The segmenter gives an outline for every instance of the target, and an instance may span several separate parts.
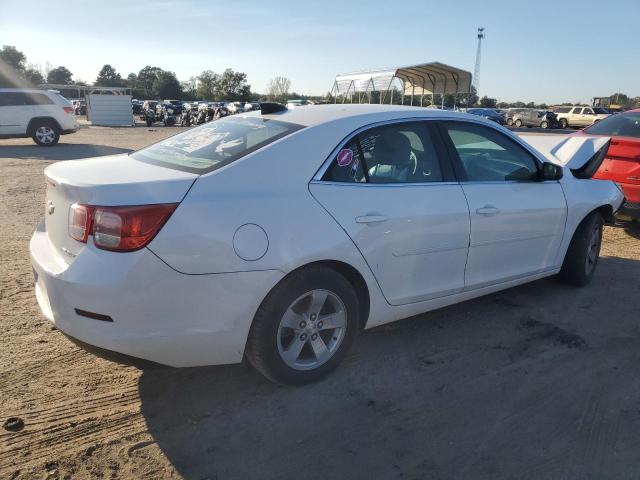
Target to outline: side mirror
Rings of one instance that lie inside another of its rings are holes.
[[[563,169],[561,166],[548,162],[543,163],[542,178],[543,181],[550,180],[558,180],[562,178],[563,174]]]

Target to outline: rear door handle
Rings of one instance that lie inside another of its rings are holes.
[[[378,223],[386,221],[388,219],[386,216],[382,215],[365,215],[363,216],[359,216],[355,218],[356,223],[364,224],[369,223]]]
[[[480,215],[494,215],[499,213],[500,211],[499,209],[491,205],[484,205],[486,206],[476,209],[476,213]]]

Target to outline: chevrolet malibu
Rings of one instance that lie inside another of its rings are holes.
[[[135,363],[148,362],[178,367],[234,363],[246,357],[264,376],[279,383],[300,384],[319,379],[340,364],[359,331],[552,275],[577,286],[586,285],[595,273],[604,225],[620,207],[624,197],[613,182],[590,180],[605,156],[608,138],[539,139],[536,148],[498,125],[476,116],[430,109],[373,105],[328,105],[289,109],[276,104],[262,104],[261,112],[230,116],[198,127],[131,154],[55,163],[46,169],[46,213],[30,242],[37,300],[45,316],[74,341],[101,354],[117,355]]]

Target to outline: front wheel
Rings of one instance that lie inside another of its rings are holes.
[[[310,266],[296,271],[284,279],[271,291],[258,310],[248,337],[246,356],[253,366],[268,379],[280,384],[299,385],[318,380],[337,367],[355,338],[359,325],[360,306],[355,290],[346,278],[333,270],[323,266]]]
[[[568,127],[568,123],[566,119],[563,118],[559,120],[559,127],[562,129],[566,129]]]
[[[513,120],[512,118],[508,118],[506,122],[507,124],[507,126],[512,126],[513,124]]]
[[[542,121],[540,125],[541,128],[546,129],[547,129],[549,125],[547,121]]]
[[[567,251],[560,273],[560,279],[567,283],[577,286],[585,286],[590,282],[595,272],[599,257],[602,240],[604,222],[602,217],[599,213],[595,212],[583,220],[576,230]]]

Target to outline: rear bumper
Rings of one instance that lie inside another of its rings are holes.
[[[35,287],[36,298],[44,315],[61,331],[75,340],[97,348],[100,353],[113,352],[121,359],[134,358],[169,366],[180,367],[236,363],[242,361],[247,335],[253,318],[261,301],[284,274],[279,271],[244,272],[206,275],[187,275],[174,271],[148,249],[125,253],[106,252],[95,248],[90,242],[74,259],[64,258],[50,243],[42,223],[31,238],[30,253],[36,282]]]

